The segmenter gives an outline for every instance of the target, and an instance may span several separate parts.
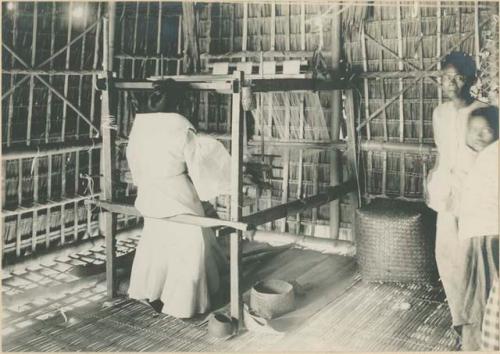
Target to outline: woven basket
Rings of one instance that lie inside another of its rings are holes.
[[[421,203],[406,202],[384,199],[377,199],[368,205],[358,210],[356,214],[356,224],[358,237],[357,244],[357,251],[358,261],[363,279],[370,282],[376,281],[387,282],[434,282],[437,278],[437,270],[434,251],[435,239],[435,215]]]

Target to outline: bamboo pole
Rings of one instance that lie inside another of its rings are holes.
[[[101,3],[98,3],[97,13],[98,23],[96,30],[94,50],[93,66],[93,70],[97,70],[97,65],[99,58],[99,49],[101,26],[101,14],[102,8]],[[95,89],[97,81],[97,75],[92,75],[92,86],[90,108],[90,121],[92,124],[95,120],[95,105],[96,89]],[[93,138],[92,130],[89,126],[89,137]],[[125,2],[124,5],[125,8]]]
[[[46,224],[45,227],[45,247],[48,248],[49,248],[50,244],[50,228],[51,220],[50,222],[51,216],[51,207],[47,208]]]
[[[139,1],[136,1],[135,17],[133,35],[132,54],[135,55],[137,51],[137,32],[138,26],[139,12],[139,8],[140,4]],[[132,59],[132,67],[131,72],[132,70],[132,76],[131,74],[132,79],[136,77],[135,72],[135,59],[136,58]]]
[[[39,167],[38,158],[35,157],[33,160],[32,170],[33,182],[33,204],[38,204],[38,181],[39,177],[38,168]],[[36,209],[33,213],[31,229],[32,233],[31,234],[31,249],[34,253],[36,250],[36,239],[37,229],[38,221],[37,223],[38,215]]]
[[[403,197],[405,197],[405,191],[406,177],[405,154],[403,151],[400,156],[400,195]]]
[[[437,69],[441,71],[441,64],[440,60],[441,56],[441,32],[442,30],[441,25],[442,27],[441,20],[441,0],[437,0],[437,9],[436,7],[437,14],[437,27],[436,31],[437,45],[437,52],[436,52],[438,60]],[[439,85],[438,88],[438,96],[439,104],[442,104],[442,92],[441,79],[439,76],[437,79]]]
[[[7,163],[6,161],[2,161],[1,169],[2,175],[1,184],[2,182],[2,194],[1,192],[2,198],[2,209],[6,208],[5,207],[6,201],[6,173]]]
[[[74,204],[74,214],[73,233],[73,240],[76,241],[78,240],[78,202],[75,201]]]
[[[65,70],[69,70],[71,48],[68,44],[71,42],[72,28],[72,16],[69,16],[68,21],[67,42],[68,48],[67,46],[65,65]],[[61,137],[61,141],[64,142],[65,140],[66,121],[67,117],[67,103],[68,102],[64,101],[63,106],[62,120]],[[67,75],[65,75],[64,82],[64,87],[63,96],[66,97],[68,96],[68,91],[69,79]],[[71,1],[69,4],[69,13],[73,12],[72,11],[73,4]]]
[[[106,267],[107,293],[109,298],[113,298],[116,294],[116,269],[115,265],[116,255],[116,241],[114,236],[116,231],[116,215],[109,212],[103,212],[103,231],[106,241]],[[102,194],[105,199],[109,200],[113,200],[113,185],[112,181],[115,156],[115,132],[107,127],[103,123],[102,130],[103,147],[101,150],[101,159],[103,179],[102,180]],[[103,69],[108,72],[107,79],[109,83],[113,69],[114,47],[115,9],[115,2],[108,3],[107,16],[103,27],[104,31],[103,36]],[[112,87],[108,86],[108,90],[102,92],[101,117],[101,122],[105,122],[113,113],[112,109],[111,94]]]
[[[303,150],[301,149],[300,148],[299,153],[298,170],[297,191],[297,199],[301,199],[302,197],[302,193],[303,173]],[[296,229],[296,233],[300,233],[301,223],[301,214],[297,212],[296,217],[297,222]]]
[[[21,231],[21,220],[22,222],[21,214],[19,214],[17,215],[16,228],[16,256],[19,257],[21,256],[21,240],[22,236]]]
[[[401,5],[400,0],[398,0],[397,5],[397,27],[398,49],[398,54],[400,58],[403,58],[403,47],[401,15]],[[399,138],[400,142],[404,142],[404,126],[405,122],[404,117],[404,104],[403,93],[399,97]],[[401,77],[399,80],[399,90],[403,92],[403,80]],[[401,59],[398,64],[400,72],[404,70],[403,63]]]
[[[283,172],[282,179],[283,177],[282,186],[282,203],[284,204],[288,202],[289,185],[290,151],[289,149],[285,149],[283,157]],[[287,219],[286,217],[281,225],[281,232],[286,232],[287,224]],[[288,110],[288,116],[289,114],[289,108]]]
[[[180,57],[182,54],[182,20],[183,16],[179,15],[178,25],[177,50],[177,55]],[[176,75],[180,75],[181,73],[181,62],[183,62],[183,59],[177,61]],[[163,63],[162,61],[162,65],[163,67]]]
[[[87,219],[87,233],[90,237],[91,234],[92,210],[89,205],[86,210],[87,210],[87,215],[86,213]],[[92,156],[92,150],[88,150],[88,166],[87,170],[88,176],[92,176],[93,170],[92,165],[93,161]],[[93,193],[93,190],[89,192]],[[89,186],[86,187],[89,188]]]
[[[159,0],[158,3],[159,8],[158,11],[158,25],[157,23],[158,28],[157,35],[156,52],[157,56],[160,56],[161,52],[161,38],[162,30],[161,32],[162,26],[162,10],[163,8],[161,0]],[[156,63],[155,72],[157,76],[160,75],[160,59],[156,59]],[[121,47],[123,51],[123,25],[122,27],[122,43]]]
[[[7,147],[10,147],[12,142],[12,126],[14,110],[14,97],[11,95],[9,98],[8,108],[7,125],[7,140],[6,138]],[[15,47],[17,40],[17,11],[15,11],[13,15],[13,47]],[[14,91],[14,84],[16,77],[15,75],[12,75],[10,79],[10,90]],[[15,65],[15,58],[12,58],[12,69]],[[4,98],[2,95],[2,100]]]
[[[240,71],[234,73],[232,101],[232,120],[231,129],[232,135],[231,148],[231,221],[239,222],[242,217],[241,201],[242,203],[242,171],[243,143],[242,138],[244,130],[241,111],[241,86],[244,81],[244,73]],[[231,317],[238,321],[236,331],[238,333],[242,315],[242,304],[240,283],[241,257],[241,245],[242,231],[237,231],[230,241],[230,302]]]
[[[62,177],[61,184],[61,197],[64,198],[66,197],[66,154],[64,151],[61,156],[62,157],[61,164],[61,179]]]
[[[28,147],[31,143],[31,135],[33,115],[34,95],[34,88],[35,84],[33,75],[30,78],[28,106],[27,127],[26,130],[26,144]],[[33,67],[35,64],[37,48],[38,9],[38,5],[36,1],[33,4],[33,12],[32,35],[31,58],[31,66]]]
[[[97,74],[103,74],[103,71],[93,70],[54,70],[32,69],[27,68],[25,69],[19,69],[6,69],[2,70],[2,74],[18,75],[17,74],[33,76],[91,76]]]
[[[364,23],[361,27],[361,42],[363,62],[363,71],[366,72],[368,71],[367,60],[366,43],[365,36]],[[363,78],[364,94],[364,99],[365,117],[370,117],[369,108],[369,93],[368,80]],[[368,120],[366,125],[367,139],[371,141],[371,134],[370,123]]]
[[[313,158],[312,170],[313,184],[313,195],[317,195],[318,193],[319,184],[318,177],[318,165],[317,160],[319,159],[319,155],[315,154]],[[317,223],[318,215],[318,208],[313,206],[312,211],[311,233],[311,236],[315,237],[315,227]]]
[[[61,208],[60,219],[60,244],[63,245],[65,244],[66,238],[66,230],[65,223],[66,213],[65,215],[66,209],[64,204],[59,208]]]
[[[82,39],[82,45],[80,61],[80,70],[83,71],[84,67],[85,52],[86,44],[86,37],[85,35]],[[78,90],[78,106],[81,107],[82,105],[82,101],[83,79],[83,75],[79,75]],[[80,121],[81,120],[77,119],[76,124],[76,139],[80,139]],[[89,5],[87,1],[84,6],[84,12],[87,13]],[[85,17],[83,26],[86,27],[88,19],[86,15]]]
[[[229,48],[230,52],[233,52],[234,48],[234,36],[235,16],[235,4],[232,3],[227,5],[231,8],[231,16],[230,37],[230,44]],[[219,26],[219,42],[220,44],[221,42],[222,30],[222,12],[220,13]],[[219,8],[221,12],[222,10],[222,6],[220,3]],[[222,47],[221,43],[220,48]]]
[[[286,3],[283,5],[285,10],[284,15],[286,20],[285,27],[285,51],[288,52],[290,51],[290,3]],[[285,54],[285,59],[287,59],[287,57]]]
[[[424,131],[424,103],[423,99],[424,93],[424,80],[420,80],[420,87],[419,110],[419,130],[418,135],[420,145],[423,143]],[[422,15],[422,11],[417,1],[418,10],[418,14],[420,25],[420,49],[419,53],[420,61],[420,69],[424,71],[424,63],[423,40],[424,37],[423,32]]]
[[[47,200],[51,200],[52,196],[52,161],[53,155],[50,153],[47,154],[48,164],[48,172],[47,191]]]
[[[80,151],[75,151],[75,179],[74,183],[75,195],[79,194],[79,184],[80,166]]]
[[[27,150],[23,149],[14,149],[12,148],[3,152],[2,157],[2,161],[15,160],[22,158],[33,158],[41,155],[63,153],[69,153],[77,151],[81,151],[100,148],[102,143],[97,142],[92,145],[86,142],[84,143],[82,142],[78,144],[67,144],[61,145],[51,144],[41,148]]]
[[[479,0],[475,0],[474,3],[474,31],[475,35],[474,38],[475,56],[476,68],[480,68],[480,41],[479,20]]]
[[[300,18],[301,40],[301,50],[304,51],[305,51],[306,47],[306,38],[305,19],[305,3],[303,2],[301,2],[300,14]]]
[[[127,2],[123,2],[122,5],[122,12],[120,17],[121,21],[120,36],[120,52],[124,52],[125,37],[125,33],[126,11]],[[124,78],[124,71],[125,67],[124,63],[124,59],[131,59],[129,55],[121,55],[115,54],[115,58],[119,59],[119,76],[120,78]],[[158,64],[158,60],[161,58],[157,58],[157,66]],[[155,75],[159,75],[159,71],[158,73]],[[161,9],[161,4],[160,7]],[[161,10],[160,13],[161,15]]]
[[[339,13],[341,6],[336,3],[332,11],[333,15],[331,18],[331,36],[332,40],[331,45],[332,67],[332,71],[338,71],[340,66],[342,46],[341,17]],[[340,91],[336,90],[331,93],[331,117],[330,121],[331,131],[331,139],[334,141],[340,139],[340,129],[342,117],[342,96]],[[335,239],[339,239],[340,221],[340,200],[335,200],[330,203],[329,208],[330,225],[329,232],[329,237]],[[340,182],[340,171],[341,167],[339,158],[339,154],[337,150],[331,150],[329,155],[330,163],[329,169],[330,181],[330,186],[337,186]],[[306,49],[303,46],[302,50]]]
[[[246,51],[247,50],[248,32],[248,3],[244,1],[243,6],[243,20],[242,39],[242,51]],[[242,61],[246,61],[243,59],[242,57]]]
[[[48,162],[48,171],[47,192],[47,200],[50,201],[52,197],[52,160],[53,156],[49,153],[47,156]],[[50,223],[51,215],[51,208],[49,207],[47,208],[46,229],[46,247],[47,249],[50,245],[50,227],[51,221]]]
[[[22,204],[23,178],[23,161],[22,159],[18,159],[18,178],[19,176],[18,185],[18,206],[21,206]]]
[[[270,50],[273,51],[275,50],[275,46],[276,40],[275,41],[276,23],[276,6],[274,2],[270,4],[271,8],[271,27],[270,42],[271,40]]]
[[[39,212],[46,209],[50,209],[62,206],[63,205],[72,204],[76,202],[86,201],[90,197],[97,197],[99,194],[92,194],[88,196],[77,196],[56,201],[49,201],[45,203],[39,204],[35,204],[29,207],[21,207],[14,210],[2,210],[3,217],[17,216],[18,214],[32,213],[35,211]]]
[[[388,141],[388,134],[387,117],[387,113],[385,108],[382,112],[383,123],[383,127],[384,141]],[[378,81],[380,81],[380,88],[382,99],[382,100],[384,107],[386,102],[385,89],[385,82],[384,78],[382,78]],[[379,48],[379,68],[380,72],[384,72],[384,53],[382,49],[383,48]],[[383,40],[382,31],[381,26],[377,26],[379,38],[382,43]]]

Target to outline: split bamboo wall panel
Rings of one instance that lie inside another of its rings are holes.
[[[323,53],[330,53],[332,42],[331,25],[332,5],[308,3],[226,3],[199,4],[198,34],[201,53],[211,55],[255,52],[254,57],[246,60],[258,62],[260,52],[283,51],[279,58],[266,57],[266,60],[284,60],[293,58],[286,53],[303,52],[303,59],[310,58],[312,51],[320,47]],[[293,141],[297,143],[339,140],[331,131],[332,103],[332,94],[328,92],[304,92],[300,93],[258,95],[256,109],[249,120],[256,122],[256,114],[262,117],[262,124],[249,128],[248,133],[256,143],[262,139],[268,141]],[[247,207],[246,212],[253,212],[319,193],[330,185],[330,173],[331,155],[329,151],[301,148],[295,149],[274,147],[265,143],[263,151],[257,148],[252,150],[254,160],[261,161],[262,168],[269,170],[265,180],[269,186],[261,190],[254,205]],[[329,205],[324,205],[292,217],[267,224],[264,228],[318,236],[329,237]],[[230,97],[208,92],[200,97],[199,130],[226,134],[230,132]],[[350,227],[352,216],[352,208],[346,196],[340,202],[340,238],[351,240]],[[223,58],[210,61],[230,61],[239,62],[245,59],[236,55],[231,59]],[[321,130],[314,122],[320,115],[324,115],[324,124]],[[346,162],[339,173],[347,179]],[[221,203],[217,208],[223,212],[225,205]],[[316,20],[320,15],[324,15],[322,22]],[[347,158],[339,151],[341,161]],[[204,69],[208,70],[208,62],[204,61]]]
[[[25,256],[34,255],[81,239],[98,236],[98,218],[99,210],[85,207],[85,199],[99,197],[100,146],[95,132],[79,116],[74,107],[96,127],[100,127],[100,94],[95,88],[95,83],[102,66],[102,16],[106,9],[106,3],[42,2],[2,2],[2,5],[2,78],[2,117],[2,225],[2,249],[4,262],[14,262]],[[128,221],[121,216],[118,227],[125,227]]]
[[[439,77],[431,72],[440,69],[440,60],[451,51],[464,51],[481,63],[481,52],[485,43],[483,35],[491,25],[494,16],[498,14],[498,8],[487,3],[459,2],[438,1],[431,6],[419,6],[419,2],[407,3],[398,1],[388,6],[372,6],[363,12],[360,21],[352,22],[344,21],[344,27],[351,30],[345,32],[344,48],[347,61],[352,71],[358,73],[369,72],[371,76],[361,81],[358,91],[360,97],[359,123],[365,122],[375,112],[380,113],[369,121],[360,133],[362,140],[407,143],[429,145],[434,144],[432,126],[432,113],[435,107],[445,100],[439,86]],[[364,151],[361,161],[364,174],[365,196],[371,198],[380,196],[422,201],[426,175],[435,163],[435,154],[396,153]],[[428,76],[420,80],[415,79],[420,72]],[[493,30],[498,32],[498,21]],[[409,71],[413,74],[397,75]]]

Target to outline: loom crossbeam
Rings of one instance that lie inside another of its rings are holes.
[[[226,235],[231,233],[235,230],[246,231],[254,229],[258,226],[263,224],[305,211],[305,210],[321,206],[339,198],[344,195],[355,190],[356,186],[355,182],[351,180],[343,183],[337,186],[330,187],[324,192],[305,198],[296,200],[263,210],[253,214],[243,216],[240,222],[186,214],[182,214],[169,217],[161,218],[164,220],[178,223],[194,225],[202,227],[223,228],[219,231],[219,235]],[[133,205],[124,202],[101,200],[86,200],[85,203],[92,204],[111,212],[136,216],[143,216]]]

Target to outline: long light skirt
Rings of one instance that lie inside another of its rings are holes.
[[[195,226],[176,223],[155,219],[145,218],[143,232],[136,253],[132,269],[129,291],[130,298],[142,300],[146,299],[152,301],[160,299],[164,304],[162,312],[180,318],[189,318],[196,314],[208,312],[211,305],[211,296],[218,291],[220,282],[218,270],[224,266],[224,259],[211,229],[205,229]]]

